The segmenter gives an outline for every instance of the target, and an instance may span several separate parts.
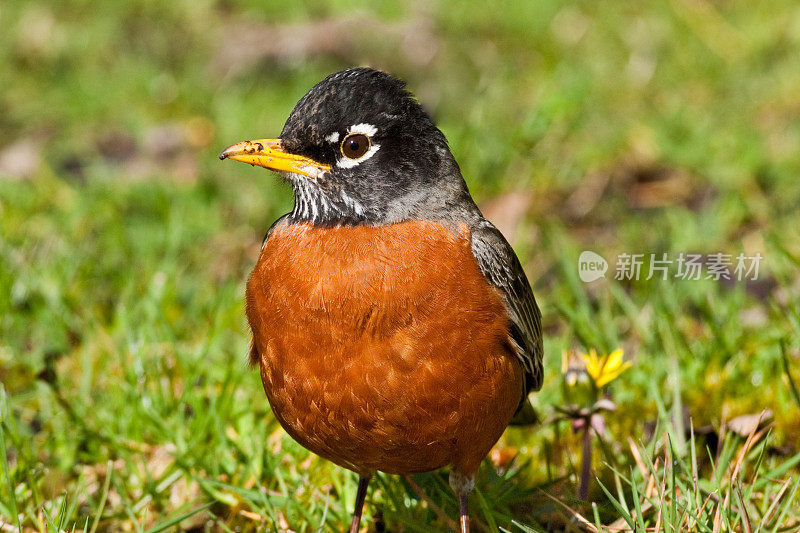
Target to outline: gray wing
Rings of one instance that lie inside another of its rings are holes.
[[[541,314],[524,271],[513,249],[500,232],[490,223],[484,219],[479,223],[478,227],[472,229],[472,251],[481,271],[491,284],[502,291],[506,308],[511,319],[510,335],[517,349],[517,354],[524,368],[526,376],[526,391],[541,389],[543,374],[543,354]]]

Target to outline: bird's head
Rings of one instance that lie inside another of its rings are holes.
[[[279,171],[291,184],[295,193],[295,207],[290,216],[294,221],[323,225],[387,224],[412,219],[449,219],[460,205],[472,203],[457,165],[450,152],[445,137],[405,87],[405,83],[383,72],[367,68],[355,68],[332,74],[320,82],[301,98],[288,118],[279,138],[247,141],[230,146],[219,156]]]

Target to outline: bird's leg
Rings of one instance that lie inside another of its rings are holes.
[[[449,483],[456,495],[459,501],[460,511],[460,525],[461,533],[469,533],[469,522],[468,499],[470,493],[474,486],[474,475],[466,475],[456,470],[450,472]]]
[[[362,512],[368,485],[372,475],[365,476],[360,474],[352,522],[350,529],[350,533],[357,533],[359,529]]]
[[[469,533],[470,528],[469,523],[468,496],[470,494],[465,492],[459,495],[460,513],[460,519],[461,533]]]

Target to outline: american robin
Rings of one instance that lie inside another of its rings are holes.
[[[450,483],[460,502],[461,532],[469,531],[468,499],[479,464],[511,421],[528,404],[528,393],[541,387],[543,371],[540,313],[523,269],[506,239],[481,213],[474,202],[444,136],[399,79],[376,69],[356,68],[332,74],[313,87],[294,107],[278,139],[245,141],[229,147],[219,156],[278,171],[294,190],[294,210],[278,219],[266,233],[257,263],[246,285],[246,313],[252,332],[250,361],[260,366],[261,379],[272,410],[283,428],[305,448],[360,475],[351,532],[357,532],[368,483],[375,471],[405,475],[451,466]]]

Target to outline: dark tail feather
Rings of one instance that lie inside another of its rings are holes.
[[[517,426],[525,426],[537,424],[541,421],[529,398],[525,397],[520,404],[519,408],[510,422],[510,425]]]

